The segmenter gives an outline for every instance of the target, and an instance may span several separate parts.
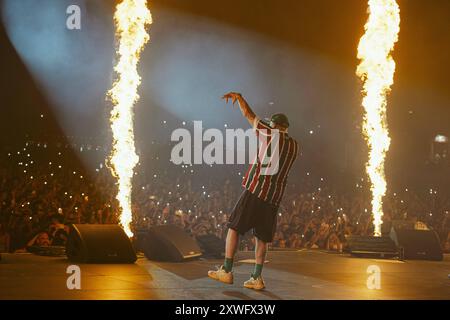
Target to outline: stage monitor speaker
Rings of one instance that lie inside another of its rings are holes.
[[[140,244],[140,248],[144,253],[147,259],[159,261],[180,262],[202,256],[202,253],[194,238],[189,235],[182,229],[176,226],[168,225],[154,226],[144,234],[141,235]]]
[[[351,235],[353,236],[346,236],[348,247],[349,253],[354,256],[372,256],[384,258],[389,258],[398,256],[399,254],[395,244],[390,237],[361,236]]]
[[[197,241],[204,255],[207,256],[215,258],[223,258],[225,255],[225,241],[216,236],[212,234],[206,234],[208,235],[197,236]]]
[[[443,260],[443,253],[440,244],[439,238],[436,232],[432,230],[418,230],[397,228],[393,227],[391,231],[390,237],[403,252],[402,253],[403,258],[408,259],[436,260],[440,261]]]
[[[137,259],[136,255],[130,240],[123,230],[119,225],[101,225],[79,224],[75,224],[71,226],[66,246],[66,253],[69,260],[73,262],[84,263],[134,263]]]

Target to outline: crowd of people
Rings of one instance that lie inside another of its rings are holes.
[[[106,166],[102,164],[94,170],[85,169],[67,147],[28,143],[23,149],[7,152],[2,157],[4,164],[0,172],[0,252],[25,252],[41,246],[63,246],[67,238],[69,225],[73,223],[115,224],[119,222],[115,180]],[[132,198],[133,230],[147,229],[155,225],[170,224],[179,226],[194,236],[212,234],[224,240],[226,234],[229,215],[242,190],[239,182],[228,177],[211,179],[197,176],[194,171],[184,169],[160,170],[156,173],[139,168],[134,180]],[[328,185],[325,178],[313,177],[309,172],[301,177],[291,177],[285,196],[278,213],[278,222],[272,249],[322,249],[342,252],[346,246],[346,235],[373,235],[373,229],[369,195],[363,191],[362,181],[356,182],[353,192],[340,192]],[[450,194],[431,189],[419,193],[405,188],[399,192],[390,192],[384,199],[383,231],[388,233],[391,220],[422,221],[438,232],[444,250],[450,252],[450,223],[448,213],[450,209]],[[241,240],[241,250],[252,250],[254,246],[253,237],[249,234]],[[99,149],[87,148],[93,152]]]

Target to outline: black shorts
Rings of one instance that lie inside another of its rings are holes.
[[[276,206],[260,199],[249,191],[245,190],[236,204],[229,219],[228,227],[236,231],[243,236],[249,229],[253,229],[253,234],[259,239],[267,243],[272,242],[277,223],[277,216],[278,206]]]

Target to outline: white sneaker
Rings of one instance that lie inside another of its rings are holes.
[[[208,276],[213,279],[227,284],[233,284],[233,273],[232,271],[228,272],[226,272],[223,266],[223,265],[216,270],[212,270],[208,271]]]
[[[257,290],[261,290],[265,288],[265,284],[264,281],[260,275],[257,279],[255,279],[252,277],[248,280],[244,282],[244,287],[251,289]]]

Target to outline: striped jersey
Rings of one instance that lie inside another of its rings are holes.
[[[275,130],[258,118],[256,118],[253,126],[258,139],[258,153],[249,168],[243,180],[242,186],[261,199],[274,205],[279,206],[285,190],[288,175],[291,168],[298,155],[299,147],[297,142],[285,132]],[[278,166],[271,172],[267,171],[267,166]]]

